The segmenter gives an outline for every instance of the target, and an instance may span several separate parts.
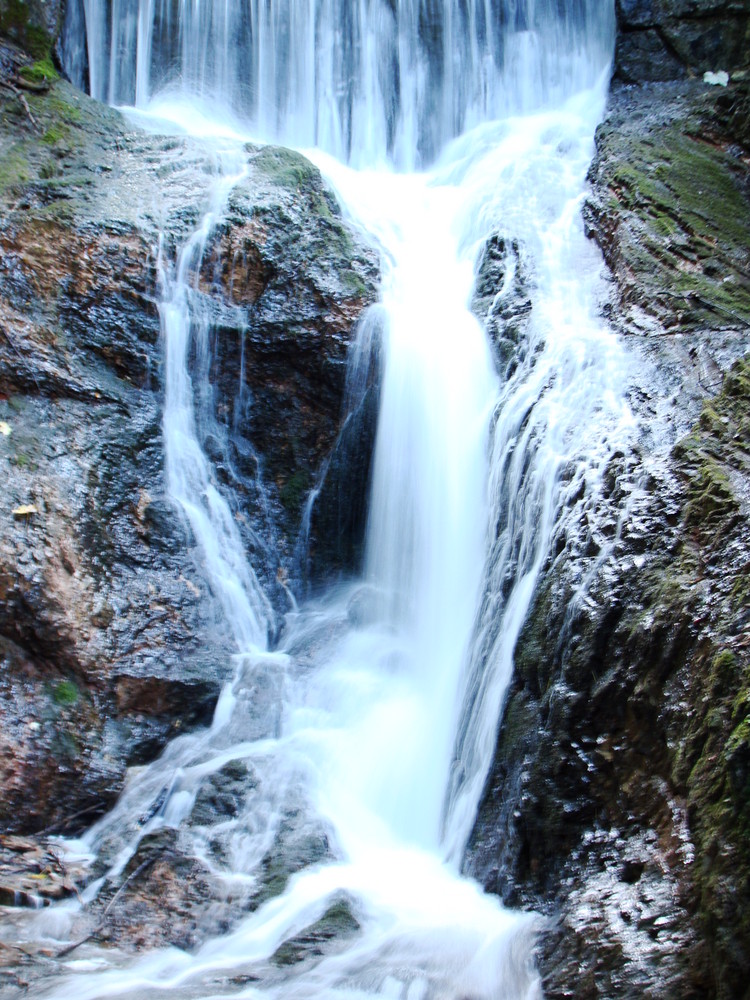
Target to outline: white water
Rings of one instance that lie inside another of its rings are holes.
[[[316,140],[329,152],[311,151],[348,210],[382,245],[386,353],[363,586],[290,616],[280,649],[266,651],[267,606],[196,437],[187,345],[205,329],[191,286],[207,238],[243,168],[240,140],[213,139],[218,171],[203,220],[171,269],[164,263],[161,311],[167,361],[165,420],[166,461],[171,494],[190,521],[237,645],[235,683],[222,697],[211,731],[175,740],[160,760],[133,776],[118,806],[88,833],[78,849],[105,859],[115,882],[143,836],[167,825],[178,829],[183,850],[202,859],[228,895],[250,898],[266,858],[289,850],[284,837],[325,836],[329,848],[293,876],[284,892],[190,955],[170,949],[125,965],[104,951],[105,971],[70,975],[47,994],[54,997],[171,996],[461,998],[531,998],[540,994],[531,959],[534,917],[508,912],[458,873],[488,768],[515,645],[556,526],[574,489],[595,490],[599,471],[627,430],[619,348],[596,315],[598,261],[583,237],[580,208],[595,126],[602,111],[612,27],[611,5],[580,4],[575,17],[553,18],[549,3],[442,5],[441,40],[429,49],[414,40],[419,3],[354,3],[347,8],[358,26],[345,63],[354,80],[351,94],[331,79],[343,33],[332,29],[339,4],[250,4],[248,47],[216,43],[216,31],[237,35],[240,5],[181,1],[179,40],[185,87],[237,111],[250,79],[256,96],[246,129],[301,144]],[[533,322],[515,374],[501,385],[483,331],[468,309],[476,259],[486,239],[496,231],[522,242],[533,265]],[[151,98],[157,3],[113,1],[111,9],[125,59],[119,63],[100,39],[102,6],[88,20],[92,88],[114,99]],[[278,947],[318,919],[344,893],[361,927],[322,959],[279,972],[267,963]],[[201,787],[228,762],[240,760],[252,770],[237,815],[207,826],[191,819]],[[163,93],[150,105],[160,117],[199,124],[194,108]],[[415,163],[463,131],[428,173],[396,174],[382,162]],[[398,53],[398,106],[388,120],[394,78],[381,70],[388,48]],[[460,47],[453,47],[459,8],[471,12]],[[454,86],[455,52],[468,60],[461,87]],[[321,23],[332,33],[321,71]],[[284,36],[282,12],[297,17],[294,33]],[[239,971],[260,977],[251,987],[232,981]],[[279,15],[265,35],[263,9]],[[573,463],[575,470],[563,488],[560,471]],[[295,57],[280,42],[295,39]],[[340,163],[348,152],[358,170]]]
[[[179,90],[218,105],[220,118],[230,109],[251,125],[254,134],[300,147],[318,147],[362,167],[388,161],[406,169],[433,158],[449,140],[481,123],[548,104],[559,104],[571,93],[594,83],[609,56],[614,32],[611,0],[398,0],[78,0],[70,2],[70,17],[82,1],[85,12],[91,94],[109,103],[144,106],[158,92]],[[80,50],[71,46],[66,65],[74,81],[85,77]]]

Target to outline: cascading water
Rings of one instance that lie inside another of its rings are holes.
[[[208,212],[171,271],[164,265],[161,311],[166,353],[165,443],[169,485],[204,551],[209,582],[222,603],[237,644],[236,681],[221,699],[211,730],[174,741],[160,760],[134,776],[117,807],[88,833],[79,847],[99,860],[115,884],[143,837],[166,826],[176,828],[184,851],[198,858],[229,891],[252,893],[264,861],[292,837],[325,845],[297,863],[285,888],[192,954],[162,950],[119,968],[116,957],[97,952],[102,972],[72,974],[49,992],[54,997],[163,996],[478,998],[531,998],[539,991],[531,960],[533,918],[508,912],[457,873],[487,771],[516,641],[569,490],[594,489],[598,472],[627,428],[617,344],[596,319],[598,261],[585,244],[579,211],[594,129],[603,105],[615,18],[611,2],[534,0],[281,0],[203,3],[198,0],[83,0],[91,90],[105,100],[143,105],[160,117],[196,122],[199,101],[222,107],[234,130],[307,147],[353,216],[383,247],[384,369],[363,583],[289,616],[278,650],[266,651],[267,606],[197,440],[186,343],[202,324],[191,289],[206,238],[242,168],[242,143],[222,140]],[[532,317],[528,342],[519,346],[514,373],[501,385],[483,329],[469,310],[475,262],[487,238],[521,241],[532,264]],[[277,949],[344,900],[358,929],[318,958],[281,971],[268,964]],[[200,788],[233,761],[251,773],[234,816],[211,824],[193,813]],[[427,173],[395,174],[393,170],[436,161]],[[83,59],[71,55],[68,69],[84,79]]]
[[[236,0],[70,0],[68,17],[76,19],[84,8],[88,51],[88,74],[92,96],[111,103],[143,106],[158,94],[182,92],[239,116],[260,137],[301,147],[318,147],[360,167],[387,161],[405,169],[432,160],[451,139],[481,123],[548,104],[558,104],[575,91],[594,84],[611,53],[613,22],[612,2],[541,0]],[[72,31],[67,67],[73,81],[84,82],[86,64]]]

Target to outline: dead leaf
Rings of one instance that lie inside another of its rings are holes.
[[[12,432],[12,428],[8,423],[4,421],[0,421],[0,435],[8,437]]]
[[[39,513],[38,508],[33,504],[29,504],[25,505],[22,505],[16,508],[12,512],[13,516],[18,517],[27,517]]]

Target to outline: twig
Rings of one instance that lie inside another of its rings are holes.
[[[75,820],[102,808],[106,804],[102,802],[98,802],[56,822],[38,832],[35,836],[43,836],[52,834],[57,830]],[[13,347],[15,346],[8,336],[6,332],[0,328],[0,332],[3,332]]]
[[[130,874],[117,891],[104,910],[101,918],[99,922],[85,937],[61,950],[55,957],[58,959],[65,957],[97,935],[104,927],[106,923],[106,919],[110,910],[132,880],[133,880],[157,860],[158,854],[153,857],[147,859]]]
[[[38,124],[32,113],[25,96],[15,84],[7,80],[0,80],[0,84],[11,91],[19,100],[22,104],[31,123],[35,129],[39,128]]]

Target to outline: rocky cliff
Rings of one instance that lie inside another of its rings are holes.
[[[611,271],[610,316],[636,361],[631,400],[640,438],[631,452],[615,455],[595,503],[582,498],[557,540],[515,655],[515,672],[501,727],[495,759],[465,867],[510,904],[530,907],[547,916],[538,951],[547,997],[671,998],[747,996],[750,947],[748,684],[750,680],[750,544],[747,536],[750,490],[750,370],[746,356],[750,323],[750,168],[746,82],[741,76],[724,89],[693,81],[613,89],[607,118],[599,129],[585,220]]]

